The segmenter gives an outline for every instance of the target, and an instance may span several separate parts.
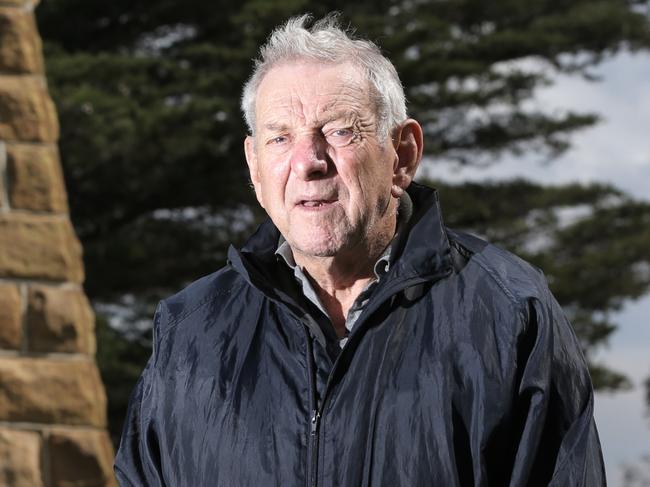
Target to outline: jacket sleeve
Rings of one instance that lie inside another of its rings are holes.
[[[155,381],[155,371],[156,337],[162,317],[162,305],[159,306],[154,318],[154,350],[131,395],[120,443],[114,465],[115,475],[121,487],[161,487],[165,485],[162,473],[162,465],[155,426],[154,415],[159,398],[156,392]]]
[[[534,299],[529,302],[528,329],[529,344],[524,368],[520,373],[518,399],[522,412],[523,426],[513,465],[510,486],[598,487],[606,484],[601,448],[593,417],[593,394],[591,381],[580,345],[560,306],[548,291],[547,299]]]

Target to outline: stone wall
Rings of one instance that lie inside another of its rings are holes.
[[[69,219],[67,201],[56,142],[59,130],[56,113],[45,82],[41,45],[33,14],[34,0],[0,0],[0,487],[88,487],[116,485],[111,472],[113,453],[106,428],[106,397],[95,362],[94,316],[82,287],[84,275],[80,245]]]

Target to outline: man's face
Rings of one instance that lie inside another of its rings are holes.
[[[394,170],[397,166],[397,157],[389,136],[379,137],[376,116],[368,84],[352,64],[326,65],[309,62],[278,65],[266,74],[258,89],[256,101],[256,135],[246,140],[246,154],[257,198],[294,250],[306,256],[329,257],[343,251],[362,252],[372,240],[392,236],[395,222],[396,199],[391,197]]]

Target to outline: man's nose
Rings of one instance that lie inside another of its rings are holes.
[[[328,173],[329,167],[329,159],[327,153],[327,145],[323,138],[316,134],[303,136],[296,140],[292,149],[291,162],[292,171],[299,177],[306,180],[322,177]]]

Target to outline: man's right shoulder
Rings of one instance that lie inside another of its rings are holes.
[[[177,293],[163,300],[159,304],[154,321],[155,333],[159,336],[189,319],[206,307],[212,305],[216,302],[230,300],[240,292],[247,284],[243,277],[229,266],[227,266],[219,270],[196,280]]]

